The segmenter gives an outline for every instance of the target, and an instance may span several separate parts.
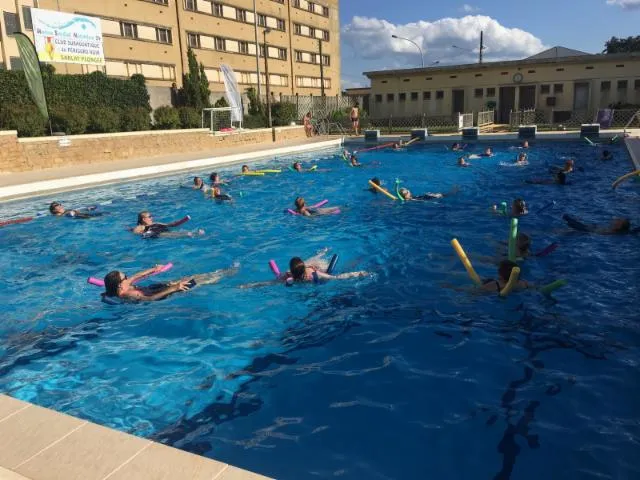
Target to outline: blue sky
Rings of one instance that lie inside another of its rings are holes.
[[[342,73],[343,88],[367,84],[367,79],[361,75],[363,71],[420,66],[420,57],[416,47],[407,42],[390,39],[392,34],[413,39],[425,52],[425,65],[437,61],[443,64],[469,63],[477,60],[479,30],[485,30],[485,61],[524,58],[545,48],[559,45],[591,53],[601,52],[605,42],[612,36],[622,37],[640,34],[640,0],[538,0],[531,2],[508,0],[482,0],[469,2],[450,0],[340,0]],[[462,48],[453,49],[451,44]]]

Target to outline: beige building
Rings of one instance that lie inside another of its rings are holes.
[[[495,109],[497,123],[509,123],[510,110],[534,109],[544,112],[545,118],[552,122],[562,122],[569,118],[573,112],[593,112],[617,103],[640,105],[640,53],[625,54],[593,55],[560,47],[556,47],[524,60],[462,65],[368,72],[364,73],[371,81],[370,112],[373,117],[426,115],[431,116],[441,116]]]
[[[270,87],[275,94],[320,95],[322,76],[327,96],[340,93],[340,50],[338,0],[256,0],[256,19],[252,0],[0,0],[0,68],[13,69],[21,66],[15,40],[9,36],[15,31],[21,31],[32,37],[30,7],[90,15],[101,19],[106,63],[104,67],[68,64],[53,64],[58,73],[87,73],[101,68],[107,75],[125,78],[137,73],[144,74],[150,87],[170,87],[174,81],[180,86],[187,63],[187,50],[190,46],[204,65],[212,92],[224,92],[219,66],[224,63],[231,66],[236,72],[240,89],[257,86],[256,49],[260,52],[259,64],[262,92],[265,93],[265,59],[268,63]],[[265,53],[263,31],[270,30],[266,37],[268,46]],[[258,46],[256,45],[255,22],[258,26]]]

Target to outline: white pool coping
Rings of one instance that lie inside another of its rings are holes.
[[[104,185],[167,175],[173,173],[195,170],[205,167],[227,165],[253,161],[270,157],[308,152],[338,147],[343,143],[342,137],[329,140],[300,145],[286,146],[256,151],[170,163],[78,176],[40,181],[29,183],[0,187],[0,201],[16,200],[34,197],[48,193],[76,190],[98,185]]]

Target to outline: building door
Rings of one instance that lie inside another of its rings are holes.
[[[519,86],[519,109],[523,110],[532,109],[536,108],[536,88],[534,84],[529,86]]]
[[[575,83],[574,88],[574,110],[581,110],[583,111],[588,110],[589,104],[589,83]]]
[[[498,122],[501,124],[508,124],[510,121],[510,113],[515,107],[515,94],[516,92],[515,87],[500,87],[499,92],[499,101]]]
[[[464,90],[452,90],[452,112],[454,115],[458,113],[464,113]]]

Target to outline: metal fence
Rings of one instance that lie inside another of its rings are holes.
[[[537,110],[512,111],[510,115],[510,126],[511,130],[517,130],[520,125],[537,125],[539,130],[552,130],[579,129],[582,124],[600,123],[602,129],[617,128],[625,128],[634,124],[635,121],[640,126],[640,116],[635,117],[640,111],[633,109],[606,109],[608,114],[604,120],[599,119],[599,115],[604,109],[599,110],[567,111],[557,111],[553,110],[549,111]]]
[[[495,120],[495,111],[493,110],[478,112],[477,117],[477,127],[483,127],[489,125],[494,124]]]
[[[536,116],[535,118],[536,109],[528,109],[530,110],[512,111],[510,113],[510,127],[517,129],[521,125],[531,125],[535,124]]]
[[[474,116],[473,112],[471,113],[459,114],[459,127],[460,127],[464,128],[473,127],[474,121]]]
[[[351,109],[357,101],[362,106],[362,98],[350,96],[312,96],[290,95],[292,96],[281,95],[280,101],[292,103],[296,106],[297,118],[301,119],[310,111],[313,117],[319,119],[331,119],[337,122],[342,122],[344,117],[348,117]]]

